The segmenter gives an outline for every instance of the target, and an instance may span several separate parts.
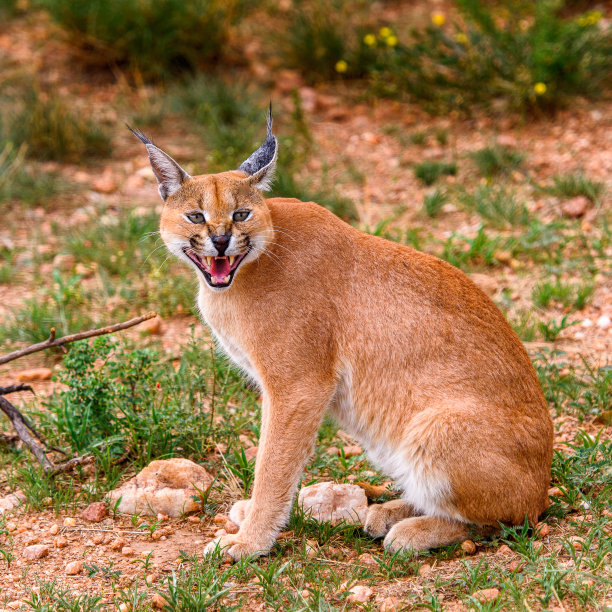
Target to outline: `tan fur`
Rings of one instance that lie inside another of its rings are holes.
[[[405,504],[394,501],[386,513],[372,506],[365,528],[392,549],[434,547],[465,537],[467,522],[481,525],[520,524],[527,518],[533,523],[547,506],[552,450],[552,423],[534,370],[525,349],[496,306],[461,271],[436,258],[354,229],[317,204],[277,198],[266,200],[240,171],[191,178],[165,201],[160,231],[173,253],[182,244],[199,244],[212,233],[232,233],[237,249],[244,248],[247,235],[262,247],[240,265],[228,289],[210,289],[201,272],[198,307],[224,351],[261,386],[263,394],[262,425],[251,503],[239,502],[232,514],[241,530],[218,541],[233,556],[267,553],[287,520],[300,475],[315,443],[317,431],[326,410],[366,447],[372,460],[402,487]],[[208,215],[206,224],[192,225],[181,214],[200,209]],[[231,223],[232,210],[247,207],[254,212],[246,223]]]

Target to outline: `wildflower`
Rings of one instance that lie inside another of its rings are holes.
[[[455,38],[458,43],[463,44],[467,44],[468,40],[468,39],[465,33],[461,32],[460,32],[456,34]]]
[[[379,35],[384,39],[390,37],[393,33],[390,27],[381,27],[379,31]]]
[[[393,35],[390,35],[386,40],[386,44],[391,47],[393,47],[397,45],[398,44],[398,40],[397,36]]]
[[[158,382],[156,382],[156,387],[159,391],[161,388],[161,384]]]
[[[541,82],[537,82],[534,86],[534,92],[538,95],[542,95],[546,93],[547,89],[547,87],[545,83]]]
[[[348,65],[346,61],[344,60],[339,60],[335,65],[335,70],[339,73],[344,73],[348,70]]]
[[[431,19],[432,22],[435,26],[440,27],[444,25],[446,20],[444,14],[436,12],[432,14]]]
[[[374,47],[376,44],[376,36],[373,34],[366,34],[363,40],[366,45],[370,47]]]

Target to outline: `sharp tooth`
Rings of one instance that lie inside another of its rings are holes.
[[[230,266],[234,266],[233,265],[235,259],[235,256],[229,256],[229,260]]]
[[[230,278],[229,274],[228,276],[224,277],[222,282],[224,283],[228,283],[230,279]]]
[[[208,267],[210,267],[211,263],[211,257],[207,257],[209,256],[205,257],[206,261]]]
[[[217,280],[216,281],[216,277],[212,276],[211,277],[211,282],[212,284],[216,284]]]

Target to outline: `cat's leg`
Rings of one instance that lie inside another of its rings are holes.
[[[243,500],[240,500],[234,503],[231,508],[229,513],[229,517],[232,522],[239,526],[243,523],[250,509],[251,505],[251,499],[247,499]]]
[[[380,504],[374,504],[369,506],[364,527],[364,531],[373,538],[380,538],[385,536],[393,526],[401,520],[415,515],[416,511],[412,505],[402,499],[398,499]]]
[[[241,521],[238,533],[221,537],[208,544],[204,552],[212,552],[217,545],[224,549],[235,559],[245,556],[267,554],[274,543],[279,532],[287,523],[299,478],[315,444],[317,432],[325,411],[334,392],[334,384],[329,381],[307,380],[283,389],[281,393],[265,395],[262,410],[262,423],[260,443],[256,463],[254,485],[251,499],[240,504],[232,514]]]
[[[389,531],[384,540],[384,545],[390,552],[395,552],[401,549],[408,551],[424,550],[452,544],[467,539],[469,532],[466,524],[452,519],[448,519],[432,516],[420,516],[405,519],[395,524]]]

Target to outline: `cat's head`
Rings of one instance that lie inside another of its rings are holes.
[[[180,259],[192,266],[206,286],[217,292],[229,288],[242,267],[260,256],[274,236],[269,209],[262,194],[268,187],[273,177],[277,157],[278,143],[272,132],[272,120],[269,112],[267,123],[267,139],[237,170],[209,175],[191,176],[171,157],[155,145],[139,130],[131,130],[146,146],[153,171],[158,182],[158,189],[164,203],[160,226],[160,233],[169,250]]]

